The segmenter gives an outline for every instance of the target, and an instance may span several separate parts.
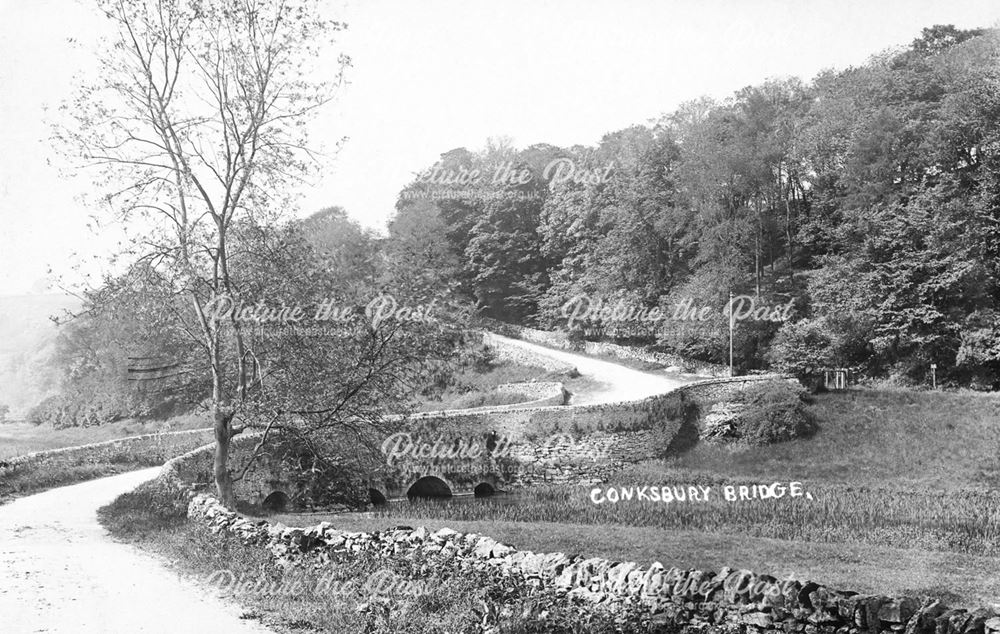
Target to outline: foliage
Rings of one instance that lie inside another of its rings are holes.
[[[480,152],[452,149],[432,169],[483,173],[475,184],[441,186],[420,177],[401,191],[396,218],[418,213],[412,200],[423,196],[420,215],[436,207],[452,252],[467,256],[454,275],[459,290],[491,315],[552,328],[568,328],[562,306],[581,294],[612,304],[620,301],[637,309],[665,308],[669,318],[650,324],[580,321],[571,336],[637,341],[701,360],[728,362],[728,326],[722,318],[703,323],[669,319],[673,307],[686,298],[720,318],[729,291],[778,305],[796,297],[792,321],[806,320],[802,326],[787,325],[777,341],[780,323],[739,322],[734,344],[735,366],[745,370],[772,364],[804,372],[809,348],[820,347],[825,360],[911,383],[924,381],[930,363],[937,363],[942,382],[985,385],[997,369],[991,333],[996,331],[1000,285],[1000,37],[995,29],[964,30],[940,24],[924,30],[909,46],[879,54],[857,67],[822,72],[810,82],[784,77],[741,89],[724,101],[698,98],[646,125],[610,132],[594,147],[558,148],[540,144],[520,150],[495,142]],[[526,166],[531,179],[521,187],[532,196],[511,197],[511,184],[490,179],[498,165]],[[539,167],[543,160],[569,160],[585,178],[557,179]],[[808,333],[823,329],[829,346]]]
[[[298,184],[321,166],[307,124],[333,97],[350,59],[329,57],[345,24],[330,19],[324,4],[315,0],[206,4],[196,0],[148,0],[123,4],[107,0],[101,7],[115,29],[101,61],[105,72],[83,87],[67,113],[73,121],[60,129],[69,151],[94,170],[99,200],[131,233],[130,245],[117,257],[121,273],[86,294],[84,312],[69,332],[63,364],[69,379],[63,398],[87,401],[87,395],[106,396],[114,413],[150,415],[149,408],[164,406],[163,391],[171,390],[184,408],[203,403],[211,410],[216,440],[215,481],[223,502],[235,505],[227,449],[233,437],[248,428],[285,432],[315,450],[314,436],[350,442],[359,453],[386,413],[406,406],[425,366],[449,357],[458,345],[463,311],[428,280],[406,278],[411,262],[383,261],[375,236],[348,219],[342,209],[327,208],[300,222],[291,218]],[[125,378],[152,379],[158,395],[139,395]],[[377,317],[371,301],[392,302]]]
[[[776,380],[756,383],[744,388],[735,399],[746,407],[739,413],[736,426],[742,440],[752,445],[761,445],[787,441],[813,435],[817,429],[815,416],[806,403],[807,395],[801,387],[782,380]]]
[[[140,538],[166,528],[180,526],[187,520],[187,497],[176,491],[170,491],[157,479],[142,484],[134,490],[118,496],[114,501],[98,510],[98,520],[114,537],[130,539]]]
[[[802,380],[837,364],[833,348],[833,341],[829,325],[823,320],[804,319],[799,321],[784,324],[774,339],[768,353],[773,368],[781,372],[790,373]]]

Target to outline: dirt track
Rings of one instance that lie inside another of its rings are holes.
[[[16,500],[0,508],[0,632],[11,634],[38,632],[121,634],[138,632],[187,633],[213,632],[220,634],[264,633],[270,631],[253,621],[241,620],[237,606],[225,602],[167,569],[163,562],[127,544],[114,541],[97,522],[96,509],[158,474],[157,467],[64,487]]]
[[[605,403],[636,400],[666,392],[682,385],[685,381],[632,369],[618,364],[567,351],[556,350],[530,342],[493,335],[511,345],[523,348],[575,366],[582,375],[587,376],[602,384],[601,388],[589,394],[576,395],[573,400],[573,404],[586,404]]]

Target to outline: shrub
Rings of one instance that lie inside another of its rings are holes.
[[[742,440],[753,445],[760,445],[786,441],[798,438],[811,436],[817,429],[815,416],[808,406],[808,396],[804,389],[788,381],[774,380],[754,384],[741,391],[736,399],[746,406],[740,413],[736,425]]]

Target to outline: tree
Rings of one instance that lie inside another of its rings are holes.
[[[193,0],[104,0],[99,6],[118,32],[101,56],[101,78],[82,87],[68,114],[76,121],[61,133],[87,164],[98,169],[103,201],[138,235],[126,255],[155,269],[177,301],[172,305],[173,324],[197,342],[209,375],[216,446],[213,474],[221,500],[230,507],[235,503],[228,461],[231,440],[242,428],[233,424],[240,405],[247,402],[256,376],[252,354],[234,316],[211,310],[222,299],[246,296],[249,258],[240,258],[239,248],[253,243],[252,236],[272,234],[290,203],[294,184],[315,166],[315,154],[310,150],[306,122],[331,97],[349,60],[342,55],[330,81],[316,81],[308,63],[317,60],[344,24],[324,19],[315,0],[291,0],[275,3],[254,0],[208,3]]]
[[[829,325],[822,320],[812,320],[807,319],[784,324],[777,334],[768,352],[772,365],[776,370],[793,374],[801,380],[807,380],[815,377],[818,373],[837,365],[833,339],[829,331]]]
[[[488,200],[481,202],[479,215],[469,231],[469,239],[464,250],[472,293],[479,305],[492,316],[510,320],[525,320],[537,311],[538,301],[548,285],[547,270],[550,264],[543,255],[538,230],[542,208],[549,189],[545,179],[546,167],[564,153],[561,149],[545,144],[539,144],[522,150],[508,163],[513,173],[525,175],[523,181],[488,183]]]
[[[447,226],[435,204],[428,200],[419,200],[402,208],[388,224],[388,238],[382,246],[384,261],[383,282],[397,288],[404,286],[412,291],[423,290],[429,295],[436,293],[450,296],[458,291],[456,282],[459,268],[459,259],[446,235]]]

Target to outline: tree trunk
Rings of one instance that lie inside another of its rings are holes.
[[[214,410],[214,431],[216,443],[213,467],[213,472],[218,495],[221,502],[229,509],[235,509],[235,498],[232,477],[228,467],[228,460],[231,440],[232,436],[230,424],[232,419],[232,413],[227,411],[223,405],[216,403]]]
[[[755,196],[754,203],[756,214],[757,225],[755,231],[754,265],[755,269],[755,297],[760,297],[761,283],[762,270],[760,257],[761,253],[762,224],[759,198]]]
[[[785,210],[785,228],[789,274],[789,281],[794,282],[794,251],[792,225],[792,215],[789,197],[797,204],[795,186],[789,173],[789,185],[787,195],[783,195]]]

